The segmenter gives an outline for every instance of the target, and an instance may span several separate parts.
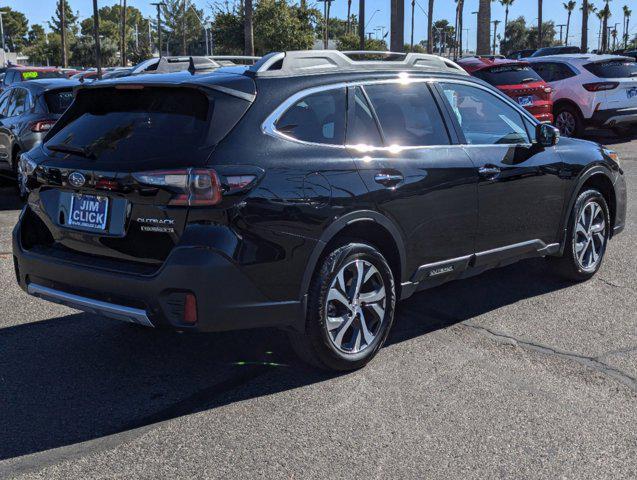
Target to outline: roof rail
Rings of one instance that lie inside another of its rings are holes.
[[[206,58],[208,58],[222,65],[234,65],[238,62],[249,62],[253,64],[257,61],[263,57],[258,56],[236,55],[211,55]]]
[[[343,52],[334,50],[307,50],[303,51],[274,52],[263,57],[249,69],[257,76],[276,76],[309,75],[319,73],[339,72],[343,70],[385,70],[408,69],[432,71],[444,71],[468,75],[461,67],[452,61],[435,55],[412,53],[377,51],[347,51]],[[388,57],[387,59],[374,60],[355,60],[349,57],[361,55],[382,55]]]

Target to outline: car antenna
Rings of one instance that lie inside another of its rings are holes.
[[[195,74],[196,70],[195,63],[194,65],[194,60],[192,56],[190,56],[189,59],[189,64],[188,71],[193,75]]]

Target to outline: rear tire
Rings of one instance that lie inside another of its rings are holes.
[[[584,132],[584,123],[580,113],[576,108],[570,105],[560,105],[555,109],[554,116],[555,120],[554,121],[555,126],[560,130],[560,134],[567,137],[580,137]]]
[[[563,277],[576,281],[584,281],[590,279],[601,268],[610,233],[609,209],[603,196],[599,191],[591,189],[583,192],[579,195],[574,205],[570,216],[566,235],[564,251],[562,257],[550,257],[557,272]]]
[[[373,358],[384,343],[394,321],[396,291],[392,271],[382,254],[373,246],[362,243],[350,243],[336,248],[324,258],[312,281],[309,291],[306,328],[304,333],[288,333],[291,343],[296,353],[306,362],[318,368],[340,371],[354,370],[363,367]]]

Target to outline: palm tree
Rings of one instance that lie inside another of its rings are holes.
[[[458,46],[460,54],[462,57],[463,34],[463,18],[464,0],[456,0],[458,4],[456,9],[458,21],[458,28],[457,32],[458,42]]]
[[[431,54],[433,51],[433,16],[434,0],[429,0],[428,5],[428,16],[427,20],[428,24],[427,37],[427,52]]]
[[[252,56],[254,55],[254,48],[253,25],[253,0],[244,0],[244,51],[245,55]]]
[[[605,14],[603,9],[596,11],[596,15],[600,21],[598,40],[598,52],[599,54],[602,50],[602,46],[601,48],[602,42],[602,32],[604,17]]]
[[[629,9],[627,5],[624,5],[623,8],[624,21],[625,23],[623,39],[624,39],[624,47],[628,49],[629,33],[629,23],[630,17],[633,11]]]
[[[352,0],[348,0],[347,3],[347,21],[346,32],[349,34],[351,30],[351,8]]]
[[[566,3],[563,3],[564,8],[567,10],[567,15],[566,36],[565,45],[568,45],[569,33],[570,25],[570,21],[572,13],[576,6],[576,4],[575,0],[571,0]]]
[[[479,0],[478,18],[477,37],[477,55],[488,55],[490,51],[491,2],[491,0]]]
[[[602,8],[603,16],[602,41],[602,45],[601,48],[603,53],[607,52],[609,47],[608,42],[609,38],[608,33],[608,21],[611,16],[611,11],[609,5],[610,0],[604,0],[606,4],[603,10]]]
[[[404,48],[404,0],[391,0],[390,39],[390,51],[401,52]],[[328,2],[328,4],[332,2]]]
[[[498,37],[497,32],[497,28],[500,23],[502,23],[498,20],[494,20],[493,22],[494,28],[493,37],[493,41],[492,54],[495,55],[496,55],[496,42]]]
[[[581,52],[588,52],[588,24],[589,14],[595,13],[597,9],[594,4],[591,3],[587,0],[583,0],[582,6],[579,8],[582,12],[582,19],[581,42]]]
[[[537,49],[543,48],[542,47],[542,41],[543,33],[542,29],[543,17],[542,9],[543,5],[543,0],[538,0],[538,28]]]
[[[504,30],[503,39],[506,43],[507,35],[507,28],[509,11],[509,7],[513,4],[515,0],[499,0],[501,5],[505,7],[505,11]]]

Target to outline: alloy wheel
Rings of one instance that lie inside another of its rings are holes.
[[[576,128],[576,120],[574,116],[571,112],[567,111],[561,111],[557,116],[555,123],[561,134],[565,136],[573,136],[575,132]]]
[[[326,325],[328,336],[335,348],[342,352],[350,354],[358,353],[369,347],[379,334],[385,317],[386,303],[387,298],[383,279],[377,268],[366,260],[356,259],[342,267],[331,283],[326,302]]]
[[[606,242],[606,221],[603,209],[596,201],[589,201],[582,209],[578,218],[574,234],[575,237],[574,242],[575,255],[581,268],[587,271],[592,271],[596,269],[602,257]]]

